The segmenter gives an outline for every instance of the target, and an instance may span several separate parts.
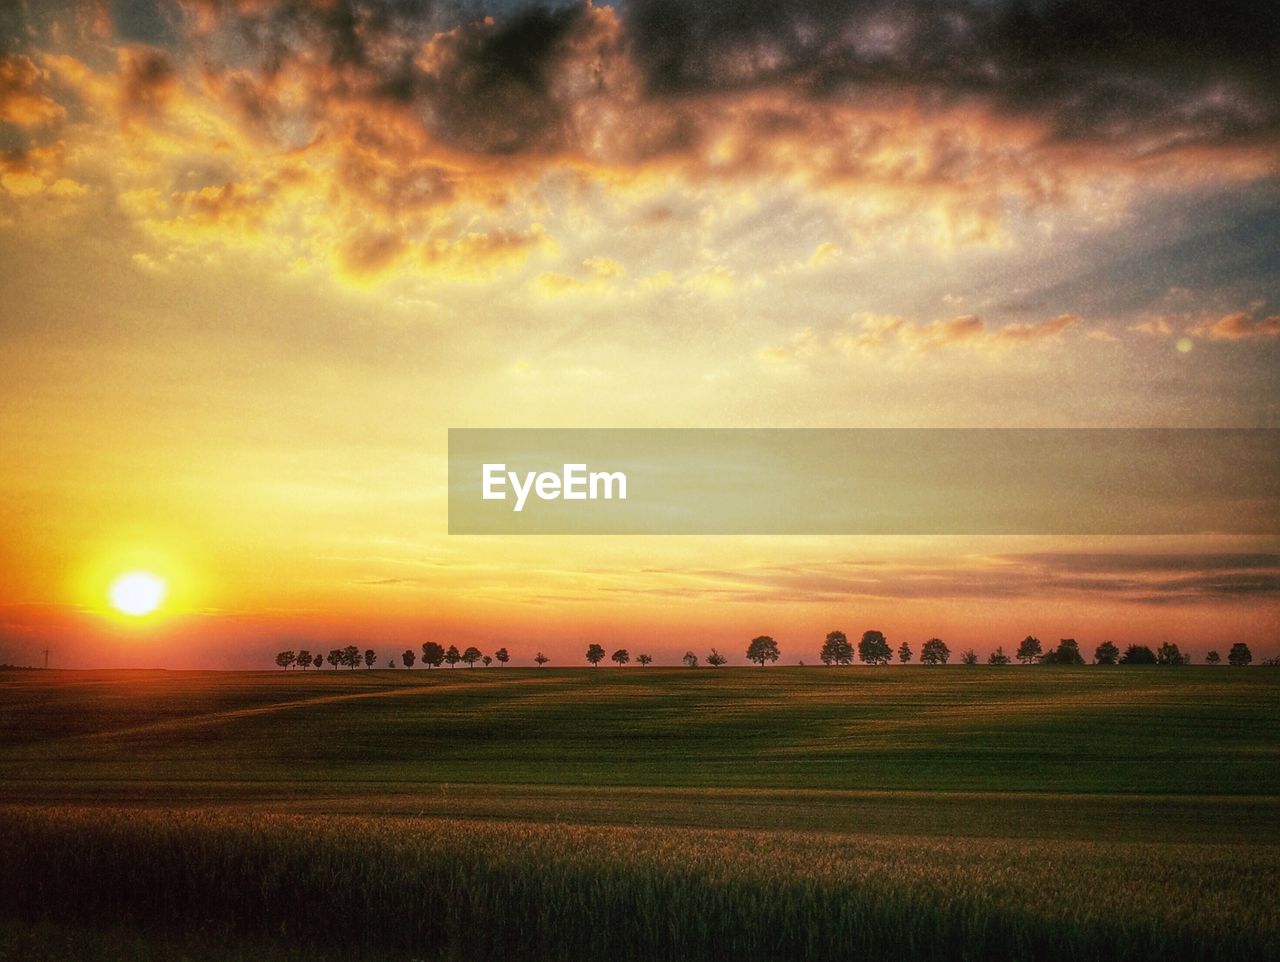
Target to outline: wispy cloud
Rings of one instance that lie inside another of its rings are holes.
[[[1037,553],[963,557],[947,563],[866,561],[845,561],[737,568],[670,570],[639,584],[616,584],[600,590],[646,595],[764,603],[837,603],[859,598],[917,600],[967,600],[1040,599],[1049,604],[1065,598],[1131,602],[1143,605],[1196,604],[1235,598],[1280,599],[1280,554],[1189,554],[1185,555]]]
[[[963,347],[995,351],[1052,340],[1077,323],[1078,319],[1072,315],[1064,315],[1038,322],[1008,324],[993,328],[977,315],[966,315],[924,323],[914,322],[898,316],[863,314],[856,316],[847,326],[820,333],[809,327],[802,329],[785,343],[763,349],[760,356],[767,361],[801,361],[828,357],[833,352],[846,356],[887,352],[901,352],[922,354],[945,349]]]

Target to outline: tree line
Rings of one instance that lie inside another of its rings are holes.
[[[489,655],[472,645],[461,651],[454,644],[446,648],[432,641],[421,645],[421,656],[413,649],[406,649],[398,658],[403,667],[410,670],[419,662],[428,669],[463,664],[470,668],[481,662],[487,668],[496,660],[500,668],[511,660],[505,646]],[[1023,664],[1087,665],[1076,639],[1061,639],[1056,647],[1046,650],[1039,638],[1027,635],[1010,657],[1000,645],[986,657],[988,665],[1008,665],[1015,659]],[[1182,653],[1177,644],[1166,642],[1155,650],[1145,645],[1130,644],[1123,652],[1113,641],[1104,641],[1093,650],[1094,665],[1190,665],[1190,655]],[[288,650],[277,653],[276,663],[280,668],[321,669],[325,663],[334,668],[372,668],[378,661],[376,650],[350,645],[326,653]],[[881,630],[865,631],[856,647],[856,659],[868,665],[889,664],[896,655]],[[855,659],[855,648],[843,631],[828,632],[820,652],[820,661],[827,666],[852,665]],[[777,642],[771,636],[758,636],[749,642],[745,654],[749,661],[762,667],[779,660],[781,653]],[[948,664],[953,652],[941,638],[930,638],[921,645],[918,662],[923,665],[936,666]],[[1237,642],[1230,648],[1226,660],[1230,666],[1243,667],[1253,662],[1248,644]],[[604,646],[592,643],[585,652],[586,662],[596,668],[606,657]],[[899,663],[909,664],[916,655],[906,640],[900,644],[895,652]],[[621,647],[608,656],[620,668],[632,662],[629,650]],[[714,669],[728,663],[728,659],[713,647],[704,660]],[[972,647],[960,653],[960,662],[966,666],[980,663]],[[700,665],[699,656],[690,650],[681,658],[684,665],[693,669]],[[1223,659],[1215,649],[1206,653],[1205,664],[1217,666]],[[640,653],[635,660],[641,667],[654,663],[650,654]],[[540,650],[532,660],[541,668],[551,660]],[[388,661],[385,667],[398,668],[395,658]]]

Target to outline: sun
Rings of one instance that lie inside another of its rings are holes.
[[[121,575],[114,580],[109,589],[109,597],[112,605],[123,614],[131,616],[143,616],[154,612],[163,601],[167,591],[166,581],[154,574],[146,571],[132,571]]]

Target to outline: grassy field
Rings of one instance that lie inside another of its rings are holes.
[[[312,673],[14,672],[0,675],[0,797],[6,825],[0,871],[9,921],[0,931],[0,959],[32,956],[34,944],[157,945],[179,933],[217,945],[250,944],[261,959],[345,945],[343,957],[481,959],[522,953],[545,958],[827,958],[1280,958],[1280,673],[1261,669],[950,668],[853,668],[350,671]]]

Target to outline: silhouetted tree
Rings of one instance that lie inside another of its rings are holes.
[[[598,664],[605,658],[605,652],[603,647],[598,644],[590,644],[585,655],[587,661],[594,667],[598,667]]]
[[[509,660],[510,657],[506,647],[498,648],[494,655],[495,659],[499,662],[500,667],[505,665]]]
[[[625,649],[620,649],[611,654],[611,660],[621,667],[628,663],[630,660],[629,652]]]
[[[405,668],[412,669],[414,665],[416,658],[415,652],[411,649],[407,649],[400,655]]]
[[[883,633],[877,630],[867,630],[863,635],[858,645],[858,656],[861,661],[868,664],[877,665],[887,664],[892,659],[892,652]]]
[[[1061,665],[1081,665],[1086,664],[1079,650],[1078,644],[1075,639],[1060,639],[1059,646],[1045,654],[1041,660],[1042,664]]]
[[[326,657],[326,661],[336,670],[339,664],[341,664],[343,659],[343,654],[341,650],[337,649],[331,649]]]
[[[476,646],[470,646],[461,654],[461,660],[470,668],[474,667],[474,664],[481,659],[482,653]]]
[[[293,651],[280,651],[276,657],[276,664],[283,669],[287,670],[296,662],[296,653]]]
[[[962,664],[970,666],[978,664],[978,657],[973,649],[971,648],[964,651],[961,655],[961,660]]]
[[[990,653],[988,660],[989,665],[1008,665],[1011,661],[1010,657],[1003,652],[1002,646],[999,646],[996,650]]]
[[[446,651],[444,657],[445,662],[449,665],[451,669],[455,667],[461,661],[462,657],[455,645],[451,645]]]
[[[304,670],[311,666],[313,659],[311,653],[307,650],[300,650],[297,656],[297,664]]]
[[[342,662],[349,667],[352,671],[360,664],[361,653],[357,645],[348,645],[343,649],[342,658]]]
[[[534,659],[534,660],[540,669],[542,667],[551,660],[541,652],[539,650]]]
[[[1215,650],[1210,650],[1205,657],[1206,664],[1213,665],[1218,665],[1221,660],[1220,654]]]
[[[653,659],[649,654],[641,654],[637,656],[637,662],[642,666],[647,666],[651,664]]]
[[[831,631],[827,636],[820,653],[820,658],[825,665],[847,665],[853,663],[853,648],[846,635],[840,631]]]
[[[1252,660],[1252,654],[1247,644],[1241,642],[1233,643],[1228,655],[1228,661],[1229,665],[1239,667],[1244,667],[1250,664]]]
[[[698,656],[691,651],[687,651],[682,659],[685,665],[690,668],[696,668],[698,663]]]
[[[364,653],[364,660],[366,668],[367,669],[371,668],[375,662],[377,657],[376,652],[372,649],[367,649]]]
[[[422,645],[422,660],[424,665],[429,669],[433,667],[439,667],[443,664],[445,657],[445,651],[443,647],[437,643],[431,642],[427,642]]]
[[[394,658],[389,658],[387,664],[387,668],[391,669],[395,669],[398,667],[396,662]]]
[[[1015,656],[1024,664],[1029,664],[1033,663],[1039,659],[1042,652],[1041,641],[1033,636],[1028,635],[1020,644]]]
[[[1177,644],[1168,642],[1161,645],[1157,651],[1157,663],[1163,665],[1184,665],[1186,661]]]
[[[1120,650],[1112,641],[1105,641],[1096,647],[1094,657],[1095,664],[1102,665],[1114,665],[1118,662],[1120,655]]]
[[[935,665],[946,664],[950,656],[950,651],[947,645],[939,638],[931,638],[925,642],[922,647],[920,660],[923,665]]]
[[[775,640],[768,636],[760,636],[753,639],[750,643],[746,653],[749,660],[760,663],[761,668],[765,666],[766,661],[776,662],[780,656],[779,648]]]
[[[718,668],[726,663],[727,659],[719,653],[717,649],[713,648],[707,657],[707,663],[714,668]]]
[[[1130,644],[1120,659],[1120,664],[1135,665],[1153,665],[1157,663],[1156,655],[1149,646]]]
[[[907,642],[905,640],[900,646],[898,650],[898,656],[901,663],[906,664],[912,660],[913,654],[912,650]]]
[[[482,659],[482,662],[485,667],[489,667],[493,660],[492,656],[485,654]]]

